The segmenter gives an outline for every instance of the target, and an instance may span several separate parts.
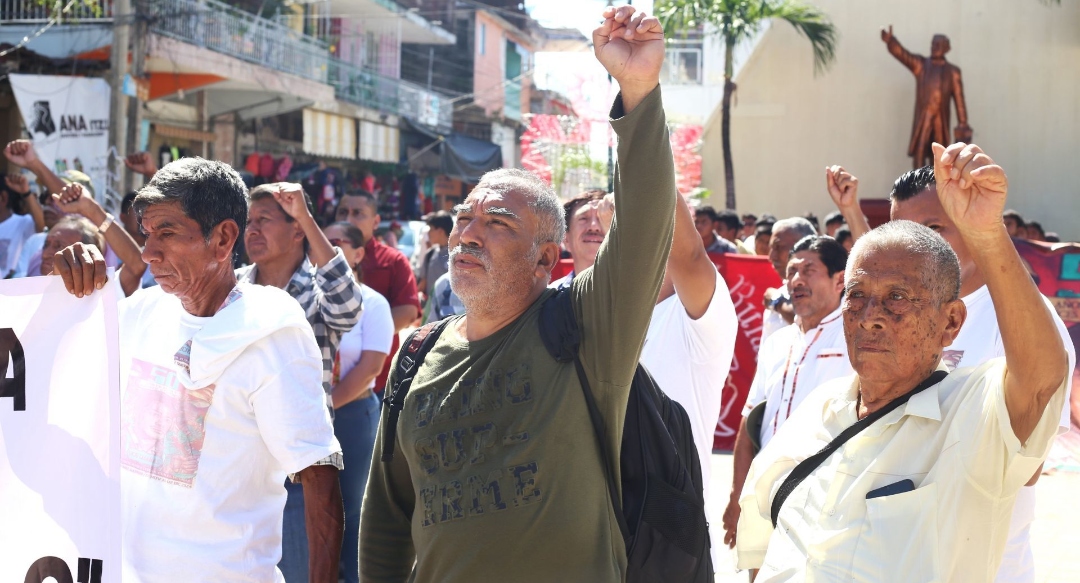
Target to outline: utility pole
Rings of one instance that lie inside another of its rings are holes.
[[[143,80],[145,73],[146,39],[148,35],[146,16],[148,16],[145,0],[124,0],[131,4],[131,16],[128,29],[131,42],[131,77],[138,82]],[[128,101],[127,149],[117,151],[123,156],[140,149],[140,145],[142,113],[141,102],[136,88],[136,97],[125,96]],[[125,166],[124,174],[142,183],[142,178],[128,173]],[[129,181],[124,181],[132,190],[138,186]],[[120,191],[121,196],[125,195],[127,191]]]
[[[110,74],[111,98],[109,143],[122,156],[126,155],[128,148],[128,121],[129,97],[123,93],[124,80],[129,71],[128,62],[128,54],[131,32],[130,23],[133,19],[131,0],[114,0],[112,7],[113,13],[113,40],[111,50]],[[116,173],[118,178],[115,189],[122,197],[127,188],[127,171],[121,159],[117,161]],[[99,197],[103,203],[108,193],[102,192]]]

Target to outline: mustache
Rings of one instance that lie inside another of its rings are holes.
[[[450,250],[449,253],[450,260],[453,261],[458,255],[463,254],[471,256],[479,260],[487,271],[491,269],[491,262],[489,257],[484,252],[478,248],[472,247],[467,247],[460,244]]]

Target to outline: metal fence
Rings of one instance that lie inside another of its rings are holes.
[[[275,22],[238,9],[217,0],[149,0],[151,18],[150,31],[218,52],[246,61],[322,83],[327,82],[329,54],[327,44]]]
[[[330,59],[328,82],[334,86],[337,98],[350,103],[409,118],[443,132],[449,132],[452,127],[453,105],[448,98],[405,81],[381,75],[370,70],[335,59]]]
[[[0,22],[7,24],[31,23],[45,23],[59,13],[61,23],[100,22],[107,22],[112,20],[112,0],[102,0],[89,4],[81,0],[76,0],[69,5],[69,0],[54,1],[38,0],[0,0]]]

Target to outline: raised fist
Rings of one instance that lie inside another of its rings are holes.
[[[972,234],[990,232],[1004,228],[1001,217],[1004,210],[1008,186],[1008,181],[1003,169],[999,166],[975,144],[955,143],[947,148],[935,142],[932,146],[938,196],[946,213],[962,233]]]
[[[857,196],[858,186],[858,179],[853,175],[840,166],[835,165],[830,167],[826,168],[826,185],[830,196],[834,203],[841,211],[858,206],[858,200]]]
[[[147,178],[152,178],[158,169],[152,156],[146,152],[137,152],[127,156],[124,160],[125,166],[134,172],[141,174]]]
[[[634,7],[633,6],[607,7],[603,13],[604,22],[593,31],[594,54],[624,91],[649,92],[658,84],[665,52],[664,33],[659,21],[655,16],[648,16],[643,12],[637,12]]]
[[[7,144],[4,152],[5,156],[9,162],[18,166],[25,168],[39,160],[32,143],[28,140],[15,140]]]
[[[20,195],[27,195],[30,191],[30,187],[28,179],[20,173],[7,173],[4,180],[8,189]]]

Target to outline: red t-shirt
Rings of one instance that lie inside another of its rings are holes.
[[[409,260],[399,251],[372,238],[365,246],[365,255],[360,264],[363,276],[363,283],[384,296],[389,303],[391,308],[408,305],[420,306],[416,282]],[[399,339],[395,333],[392,346],[382,371],[375,381],[375,392],[380,394],[383,390],[390,370],[391,362],[399,347]]]

